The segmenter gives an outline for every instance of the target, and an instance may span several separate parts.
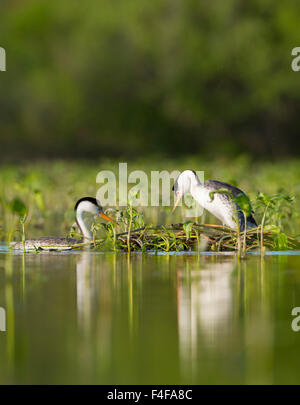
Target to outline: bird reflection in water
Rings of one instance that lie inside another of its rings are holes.
[[[76,266],[76,285],[77,307],[77,323],[79,330],[81,348],[79,360],[81,365],[81,369],[86,373],[86,378],[93,375],[93,365],[96,359],[101,359],[102,364],[106,364],[109,358],[111,352],[112,336],[112,308],[113,296],[111,288],[111,265],[104,260],[99,261],[93,253],[89,251],[83,251],[79,257]]]
[[[221,333],[223,334],[232,316],[233,300],[232,294],[231,277],[234,267],[234,262],[220,262],[206,265],[204,269],[197,269],[186,272],[178,272],[178,288],[177,292],[179,340],[180,350],[180,356],[184,364],[188,367],[196,368],[194,360],[198,358],[198,348],[203,352],[203,344],[209,349],[214,347],[216,339]]]
[[[78,323],[81,328],[89,329],[91,321],[91,316],[92,302],[93,296],[95,292],[95,284],[94,275],[92,269],[92,256],[89,251],[85,251],[80,254],[80,257],[76,265],[76,281],[77,303],[77,309]]]

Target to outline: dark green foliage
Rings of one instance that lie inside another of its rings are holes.
[[[1,1],[0,45],[7,50],[7,72],[0,74],[0,108],[1,158],[64,157],[134,156],[155,153],[175,155],[187,153],[232,154],[243,151],[255,156],[297,154],[298,129],[300,124],[297,106],[300,100],[300,79],[291,68],[293,47],[299,46],[299,5],[297,0],[291,0],[287,3],[280,0],[257,0],[249,2],[242,0],[219,1],[171,0],[120,0],[116,1],[90,0],[75,3],[70,0]]]

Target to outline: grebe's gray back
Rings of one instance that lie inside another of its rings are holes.
[[[93,215],[98,215],[107,220],[114,221],[104,214],[102,208],[96,199],[92,197],[84,197],[78,200],[74,208],[76,216],[76,222],[83,237],[79,241],[73,238],[59,237],[44,237],[32,239],[25,240],[25,250],[27,251],[39,249],[48,250],[68,250],[72,248],[72,246],[78,243],[87,243],[92,241],[92,235],[86,224],[84,220],[84,213],[89,213]],[[10,246],[14,249],[23,250],[23,242],[12,242]]]
[[[174,184],[173,189],[177,198],[173,211],[176,207],[185,193],[190,192],[193,197],[202,207],[206,209],[220,220],[225,225],[233,229],[237,230],[237,225],[234,218],[237,215],[241,232],[245,229],[245,220],[240,208],[237,203],[233,202],[228,194],[224,193],[216,193],[212,200],[209,193],[223,189],[227,190],[235,197],[246,194],[241,190],[234,186],[224,182],[213,180],[209,180],[204,183],[201,183],[196,173],[191,170],[186,170],[180,174]],[[251,213],[246,219],[247,221],[247,229],[258,227],[255,220]]]

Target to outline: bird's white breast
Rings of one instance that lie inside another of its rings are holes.
[[[233,212],[233,208],[230,202],[221,197],[222,196],[218,194],[214,194],[214,198],[212,200],[209,193],[212,191],[202,186],[198,186],[192,191],[192,195],[197,202],[204,208],[210,212],[210,213],[216,217],[224,224],[236,230],[236,224],[233,218],[234,213]]]

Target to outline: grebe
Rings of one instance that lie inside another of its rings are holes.
[[[114,220],[105,215],[102,208],[98,203],[96,199],[92,197],[84,197],[78,200],[74,208],[76,215],[76,222],[83,237],[80,241],[72,238],[60,237],[45,237],[33,239],[29,239],[25,241],[25,251],[38,249],[47,250],[67,250],[71,249],[72,245],[80,243],[87,243],[92,241],[92,235],[90,231],[86,225],[84,219],[84,213],[89,213],[93,215],[98,215],[107,220],[114,222]],[[14,249],[23,250],[23,242],[12,242],[10,246]]]
[[[236,215],[238,218],[240,231],[245,230],[245,220],[244,215],[237,203],[233,202],[228,194],[222,193],[216,193],[212,200],[209,193],[222,189],[226,189],[235,197],[242,194],[245,195],[243,191],[238,188],[224,182],[213,180],[209,180],[203,183],[201,183],[196,173],[192,170],[184,170],[179,176],[174,184],[173,189],[177,198],[173,209],[173,213],[185,193],[190,192],[193,197],[203,208],[207,210],[221,221],[225,225],[235,230],[237,229],[237,224],[235,220]],[[247,218],[247,229],[256,228],[257,224],[253,216],[250,214]],[[237,212],[233,212],[235,208]]]

